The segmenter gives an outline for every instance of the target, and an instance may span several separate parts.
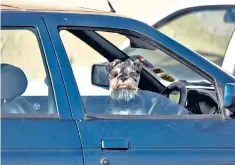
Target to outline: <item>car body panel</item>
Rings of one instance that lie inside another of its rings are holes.
[[[42,149],[46,148],[51,149],[64,149],[81,148],[80,140],[78,135],[77,130],[74,122],[61,122],[61,120],[57,119],[52,120],[52,119],[14,119],[3,119],[2,122],[2,143],[1,147],[8,150],[17,148],[20,149]],[[4,154],[4,150],[3,150],[2,154]]]
[[[212,164],[221,165],[233,165],[234,163],[233,156],[235,151],[227,149],[222,150],[214,149],[204,149],[206,150],[200,149],[180,149],[178,150],[174,148],[170,149],[162,149],[158,148],[156,149],[148,149],[143,152],[139,149],[131,149],[126,151],[114,152],[110,151],[102,152],[97,149],[89,150],[84,150],[84,155],[88,155],[85,160],[90,163],[88,164],[95,165],[98,161],[102,162],[103,158],[107,160],[114,165],[122,164],[123,165],[127,165],[131,164],[140,165],[144,163],[151,165],[161,164],[168,165],[194,165],[198,164],[203,165],[214,165]]]
[[[68,149],[63,150],[59,149],[47,149],[43,148],[45,149],[23,149],[5,150],[2,152],[1,159],[1,164],[6,165],[23,165],[27,164],[38,165],[49,165],[53,164],[62,165],[66,164],[71,165],[82,165],[82,159],[81,152],[80,150]]]
[[[176,119],[166,120],[162,119],[156,120],[123,120],[111,120],[89,121],[78,122],[78,124],[82,138],[82,141],[84,149],[93,149],[91,148],[101,149],[100,141],[105,139],[109,140],[122,139],[129,141],[129,148],[132,149],[134,148],[139,149],[143,148],[147,149],[162,148],[229,148],[235,148],[235,143],[233,143],[231,139],[235,137],[235,133],[231,131],[232,128],[235,123],[234,121],[225,121],[222,119],[208,119],[196,120],[190,119],[180,120]],[[215,142],[220,139],[220,143]],[[221,132],[222,130],[226,133]]]

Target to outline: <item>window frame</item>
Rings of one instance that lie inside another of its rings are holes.
[[[170,50],[168,48],[145,35],[134,31],[120,29],[112,28],[89,27],[72,26],[68,26],[64,25],[63,26],[59,26],[57,27],[59,39],[63,47],[65,53],[68,59],[68,56],[63,44],[62,40],[59,35],[60,29],[64,29],[66,30],[70,29],[75,30],[84,30],[96,32],[96,31],[109,32],[118,33],[122,33],[128,35],[132,35],[139,38],[140,37],[143,42],[146,42],[151,45],[159,49],[167,54],[179,62],[188,67],[206,79],[214,85],[214,88],[216,93],[218,104],[218,108],[220,109],[221,113],[221,114],[212,114],[207,115],[203,114],[197,115],[167,115],[157,116],[137,115],[139,116],[133,115],[103,115],[88,113],[86,113],[86,111],[82,101],[80,102],[82,102],[84,117],[87,120],[97,119],[104,120],[102,119],[121,120],[133,120],[137,119],[137,120],[141,119],[145,120],[154,119],[168,119],[166,120],[173,119],[223,119],[224,117],[224,110],[220,107],[222,107],[222,105],[219,98],[219,92],[217,84],[217,81],[211,76],[210,75],[199,68],[194,64],[190,63],[185,59],[180,57],[177,53]],[[101,37],[110,44],[120,51],[115,45],[108,41],[97,33],[95,33]],[[157,81],[158,81],[155,77],[151,75],[151,77]],[[75,76],[73,74],[74,81],[76,82]],[[79,88],[76,83],[76,86],[79,92]],[[70,64],[70,69],[72,72],[72,67]],[[80,95],[79,94],[80,100],[82,100]],[[147,70],[146,73],[150,74]],[[86,43],[86,42],[82,40],[82,41]],[[94,50],[96,49],[92,47]],[[130,57],[126,55],[128,58]]]
[[[1,20],[1,28],[4,27],[23,28],[28,27],[32,27],[36,29],[39,37],[40,43],[38,43],[42,48],[43,53],[41,57],[45,58],[46,64],[45,68],[47,68],[49,72],[48,77],[52,84],[53,91],[55,102],[57,109],[57,113],[55,117],[50,116],[46,117],[45,115],[41,116],[24,116],[20,115],[12,117],[6,116],[8,118],[3,118],[1,114],[0,119],[30,119],[28,120],[35,119],[41,119],[72,120],[72,114],[71,114],[69,101],[67,95],[65,86],[62,74],[59,66],[58,59],[56,52],[53,46],[52,40],[48,28],[49,28],[46,24],[45,19],[41,13],[36,13],[34,12],[30,14],[27,12],[15,12],[3,11],[1,14],[2,19]]]
[[[51,77],[48,66],[46,62],[46,59],[44,51],[40,38],[39,32],[37,28],[37,27],[30,26],[26,27],[27,26],[22,27],[12,26],[1,26],[1,31],[4,30],[19,30],[19,31],[23,30],[27,30],[33,33],[35,36],[37,42],[41,57],[43,66],[46,74],[46,78],[48,75],[48,82],[51,87],[53,97],[53,101],[55,105],[55,107],[56,113],[52,114],[1,114],[1,118],[3,119],[10,118],[25,118],[23,119],[30,118],[35,118],[33,119],[42,118],[49,118],[58,119],[60,118],[57,106],[56,103],[55,96],[54,92],[55,94],[54,88],[51,81]],[[48,87],[49,89],[49,86]]]

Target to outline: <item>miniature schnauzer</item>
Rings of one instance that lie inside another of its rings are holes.
[[[138,62],[127,59],[126,61],[122,62],[120,60],[116,59],[108,65],[106,67],[107,73],[108,71],[108,75],[110,86],[110,93],[112,98],[115,99],[123,99],[127,101],[128,101],[134,98],[138,91],[138,86],[140,79],[140,73],[142,68],[142,64]]]
[[[122,62],[121,60],[117,59],[107,65],[106,66],[106,70],[108,74],[109,82],[110,95],[111,99],[108,100],[108,105],[110,105],[108,109],[106,110],[113,114],[143,114],[144,106],[142,98],[137,97],[135,97],[139,95],[138,85],[140,80],[140,73],[143,67],[141,63],[127,59],[128,60]],[[112,109],[110,112],[110,108]]]
[[[140,79],[140,74],[143,66],[140,62],[134,61],[130,59],[123,61],[117,59],[107,65],[106,66],[106,70],[108,75],[110,87],[110,96],[107,100],[106,109],[105,113],[111,114],[124,115],[167,115],[171,114],[175,115],[184,114],[189,114],[189,111],[177,104],[173,102],[165,96],[150,91],[140,90],[138,87]]]

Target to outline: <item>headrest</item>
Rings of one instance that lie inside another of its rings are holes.
[[[18,96],[22,95],[25,91],[27,87],[28,83],[27,79],[23,71],[19,68],[15,66],[8,64],[1,64],[1,100],[9,100],[13,99]]]

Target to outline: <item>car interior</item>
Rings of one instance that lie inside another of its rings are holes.
[[[194,114],[220,114],[217,102],[216,90],[210,88],[206,89],[201,88],[197,88],[191,88],[193,89],[188,88],[185,97],[185,103],[186,101],[185,107],[189,110]],[[127,55],[107,40],[97,33],[91,30],[66,29],[71,33],[82,40],[106,58],[109,62],[115,59],[119,59],[123,61],[129,58]],[[143,69],[141,73],[141,77],[139,85],[139,89],[160,93],[166,92],[165,94],[169,95],[170,93],[181,89],[176,85],[187,86],[180,82],[172,83],[171,88],[170,86],[166,87],[160,82],[155,79],[147,70]],[[108,97],[106,96],[82,96],[83,103],[85,108],[92,104],[96,104],[103,105],[102,100],[106,100],[101,97]],[[138,45],[138,39],[125,35],[130,39],[132,47],[148,47],[148,45]],[[96,70],[92,70],[92,74],[95,74]],[[92,85],[102,86],[102,84],[94,84]],[[104,84],[103,88],[108,88],[108,86]],[[150,49],[153,49],[152,45],[149,45]],[[98,64],[102,67],[102,64]],[[93,77],[95,75],[90,75]],[[94,67],[96,64],[94,64],[93,69]]]

